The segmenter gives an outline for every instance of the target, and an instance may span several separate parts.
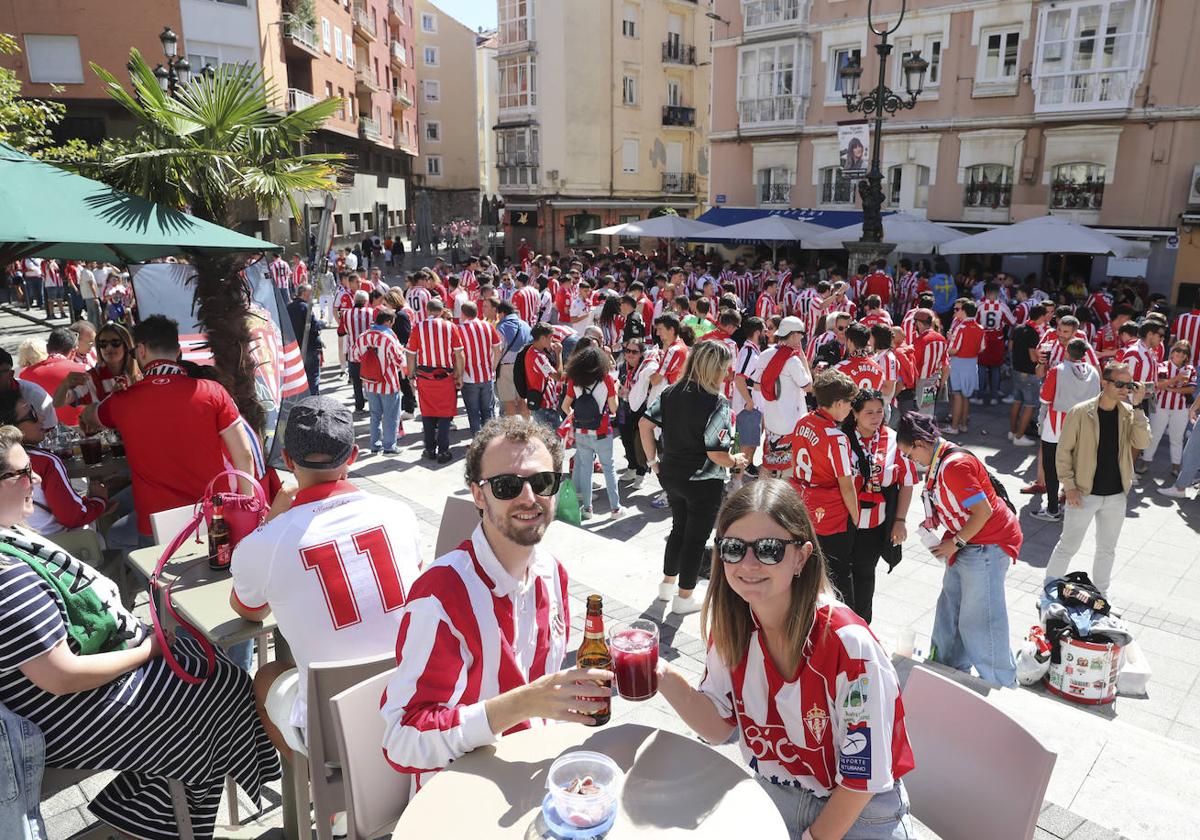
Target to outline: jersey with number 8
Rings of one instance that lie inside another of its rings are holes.
[[[393,652],[398,632],[400,608],[420,571],[418,525],[410,508],[401,502],[368,494],[346,481],[321,484],[298,493],[292,507],[243,539],[234,550],[232,570],[235,597],[249,609],[269,605],[282,633],[288,639],[300,673],[300,691],[291,717],[295,726],[306,726],[306,686],[309,663],[381,655]]]

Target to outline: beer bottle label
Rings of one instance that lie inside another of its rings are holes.
[[[599,616],[588,614],[585,619],[585,625],[584,629],[585,635],[601,636],[603,632],[603,618]]]

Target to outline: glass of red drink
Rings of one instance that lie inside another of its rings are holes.
[[[100,437],[95,436],[81,439],[79,443],[81,455],[85,464],[92,465],[98,464],[102,459],[102,442]]]
[[[657,624],[649,620],[639,619],[628,623],[614,623],[610,625],[608,643],[617,691],[622,698],[633,701],[647,700],[657,693],[657,668],[659,648],[659,629]]]

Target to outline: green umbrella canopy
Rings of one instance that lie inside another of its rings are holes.
[[[112,188],[104,184],[41,162],[0,142],[0,264],[22,257],[31,256],[130,263],[171,255],[200,252],[243,252],[280,251],[281,247]]]

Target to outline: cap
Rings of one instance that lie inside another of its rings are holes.
[[[927,308],[920,308],[914,311],[913,317],[915,321],[919,321],[923,323],[932,322],[936,316],[934,312]]]
[[[355,443],[353,419],[350,409],[334,398],[326,396],[305,396],[292,407],[287,417],[284,435],[284,450],[296,465],[307,468],[321,470],[339,467],[346,463],[354,450]],[[328,456],[328,460],[311,460],[316,455]]]
[[[776,332],[776,337],[781,338],[796,332],[804,332],[804,325],[800,318],[793,316],[783,318]]]

